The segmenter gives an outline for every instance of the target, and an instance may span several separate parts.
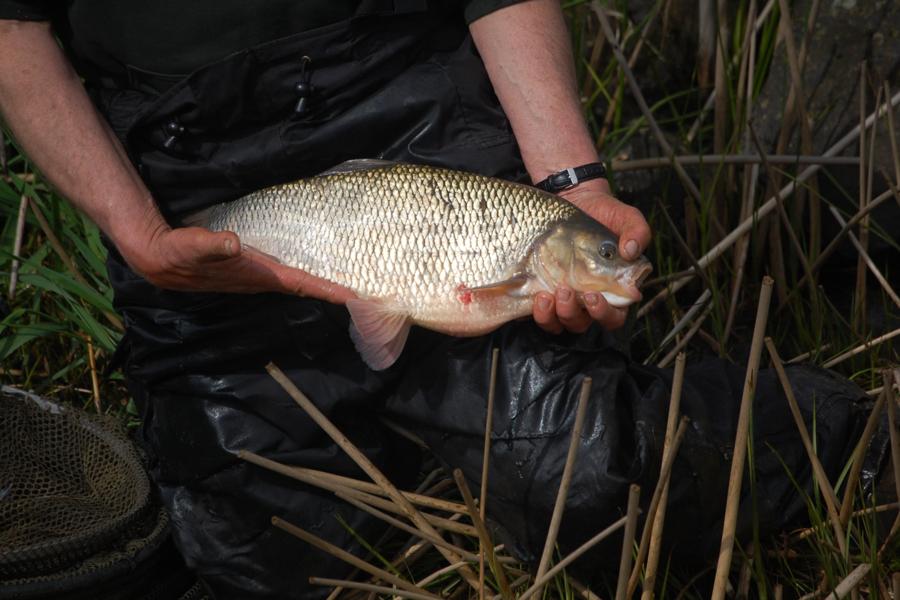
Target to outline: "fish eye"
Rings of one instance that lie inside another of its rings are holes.
[[[601,244],[599,249],[599,253],[602,258],[608,260],[614,259],[617,253],[617,248],[615,244],[611,242],[607,241]]]

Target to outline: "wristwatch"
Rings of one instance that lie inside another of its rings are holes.
[[[535,187],[552,193],[556,193],[573,187],[583,181],[600,178],[604,178],[606,174],[605,166],[601,163],[595,162],[572,168],[572,167],[562,170],[552,174],[545,179],[539,182],[534,184]]]

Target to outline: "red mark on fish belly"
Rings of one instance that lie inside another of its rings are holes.
[[[458,293],[457,297],[460,302],[465,305],[469,305],[472,301],[472,291],[467,288],[465,284],[461,284],[455,289]]]

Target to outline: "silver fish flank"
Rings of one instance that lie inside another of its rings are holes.
[[[641,298],[638,286],[652,268],[644,257],[630,263],[618,256],[616,235],[563,199],[528,186],[464,172],[417,165],[364,160],[349,161],[322,175],[257,191],[232,202],[213,207],[193,221],[210,229],[236,232],[243,243],[277,258],[283,263],[349,288],[360,297],[347,303],[353,322],[351,333],[357,348],[371,368],[385,369],[399,358],[411,324],[458,336],[482,335],[510,320],[531,314],[533,294],[565,284],[580,294],[597,291],[615,306],[625,306]]]

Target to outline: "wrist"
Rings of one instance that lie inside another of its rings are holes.
[[[593,180],[606,178],[606,169],[602,162],[592,162],[574,166],[570,166],[553,173],[544,179],[535,183],[534,186],[545,191],[552,193],[559,194],[565,191],[576,187],[581,183]]]
[[[155,205],[151,201],[134,209],[130,214],[124,215],[112,222],[106,232],[109,238],[129,264],[139,269],[147,262],[148,256],[161,237],[172,229],[165,220]]]

